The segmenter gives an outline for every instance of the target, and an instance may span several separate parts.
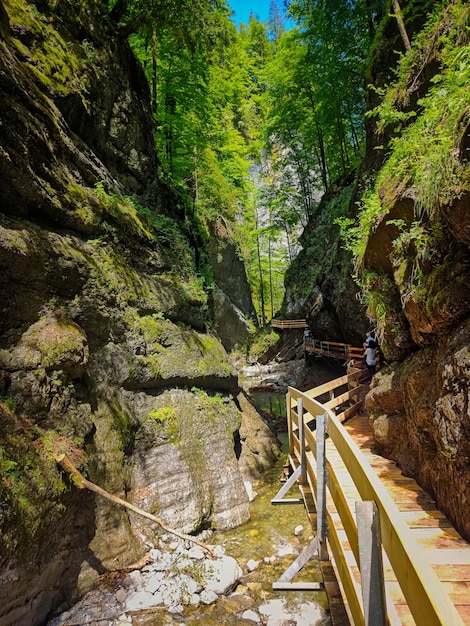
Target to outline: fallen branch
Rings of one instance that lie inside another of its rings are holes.
[[[81,489],[86,488],[100,495],[106,499],[114,503],[122,506],[133,512],[150,520],[160,526],[164,531],[176,536],[181,539],[189,541],[199,546],[210,554],[212,558],[217,558],[212,548],[191,536],[179,532],[166,526],[163,520],[145,511],[118,497],[111,494],[97,485],[85,478],[65,454],[58,455],[54,454],[54,458],[61,467],[71,474],[77,487]]]

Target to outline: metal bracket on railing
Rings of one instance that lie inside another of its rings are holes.
[[[319,543],[319,557],[321,561],[325,561],[329,560],[327,541],[326,499],[327,474],[326,461],[326,440],[328,419],[326,413],[317,416],[316,425],[316,441],[317,477],[317,492],[316,496],[317,516],[317,536]]]
[[[300,476],[301,472],[301,466],[299,466],[292,474],[287,480],[279,491],[276,495],[271,501],[271,505],[288,504],[303,504],[303,498],[286,498],[284,497],[297,481]]]
[[[301,553],[297,558],[281,576],[277,581],[272,584],[272,590],[322,590],[324,587],[322,583],[318,582],[291,582],[292,579],[309,560],[318,556],[318,539],[316,536],[305,549]]]

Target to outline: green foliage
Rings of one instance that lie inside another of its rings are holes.
[[[404,190],[412,190],[415,211],[414,218],[406,222],[402,219],[388,220],[385,224],[397,232],[391,256],[394,280],[403,302],[410,296],[415,302],[426,301],[431,294],[427,277],[442,260],[447,245],[441,217],[441,209],[450,205],[470,187],[467,163],[460,151],[463,131],[470,116],[470,93],[468,86],[470,79],[470,6],[459,1],[442,7],[438,6],[421,32],[415,37],[412,50],[400,59],[395,80],[390,86],[377,93],[383,97],[380,103],[370,114],[377,118],[377,132],[392,131],[388,158],[373,184],[369,185],[363,195],[358,218],[354,223],[348,219],[340,221],[345,246],[353,253],[356,260],[356,275],[364,290],[370,314],[384,323],[384,313],[381,296],[370,291],[375,288],[363,272],[363,259],[369,236],[386,217],[393,203],[400,200]],[[423,76],[431,61],[437,70],[423,90]],[[420,88],[421,94],[418,99],[415,95]],[[413,97],[417,103],[412,107]]]
[[[179,224],[171,218],[157,213],[143,206],[133,198],[107,192],[104,183],[100,182],[95,187],[96,195],[104,206],[111,217],[118,221],[123,226],[124,233],[130,229],[136,234],[148,240],[155,240],[160,244],[171,250],[179,262],[179,271],[193,273],[194,265],[193,252]],[[102,224],[103,236],[95,242],[100,243],[103,238],[110,239],[116,243],[117,231],[105,221]]]
[[[261,357],[272,347],[276,345],[280,338],[279,334],[272,330],[271,326],[265,326],[265,327],[258,329],[255,334],[250,337],[247,348],[247,358],[253,361],[257,361]]]
[[[28,550],[30,543],[44,527],[57,517],[63,508],[61,497],[66,488],[59,470],[47,447],[43,443],[43,437],[37,438],[35,430],[27,423],[20,420],[4,404],[0,404],[0,500],[2,504],[2,515],[0,519],[1,535],[0,544],[4,553]]]
[[[395,128],[396,136],[392,139],[390,156],[377,182],[378,186],[388,186],[398,179],[416,188],[417,218],[424,214],[431,216],[441,207],[449,203],[463,191],[462,186],[463,164],[459,157],[460,128],[470,113],[470,97],[468,86],[470,79],[470,46],[468,40],[468,30],[470,22],[470,9],[467,3],[457,2],[430,16],[428,24],[418,36],[411,53],[403,57],[399,65],[396,82],[389,87],[382,102],[372,113],[378,117],[378,131],[384,130],[390,123],[408,121],[406,126],[400,125]],[[417,102],[419,116],[413,121],[416,111],[407,109],[411,95],[415,90],[421,68],[433,55],[440,64],[440,71],[433,76],[429,89]]]
[[[10,411],[14,411],[15,409],[15,402],[14,398],[0,394],[0,403],[5,405]]]
[[[348,217],[339,217],[335,219],[335,223],[339,225],[341,231],[341,235],[345,248],[351,252],[355,259],[356,278],[358,275],[358,271],[362,263],[367,244],[368,238],[374,227],[382,217],[384,213],[379,194],[376,188],[370,188],[362,195],[362,201],[360,205],[357,218],[355,219]]]
[[[180,442],[180,438],[177,409],[173,407],[164,406],[164,407],[152,409],[148,415],[148,419],[163,427],[170,442],[175,444]]]
[[[174,418],[175,416],[175,409],[168,407],[164,407],[160,409],[154,409],[149,412],[148,417],[153,420],[159,423],[164,423]]]
[[[84,66],[89,56],[89,41],[81,49],[80,45],[70,45],[52,24],[47,15],[38,11],[34,4],[16,0],[11,0],[8,4],[7,10],[12,23],[24,25],[34,36],[34,44],[27,49],[18,39],[14,40],[21,54],[26,58],[30,57],[32,61],[28,67],[35,77],[45,88],[46,92],[58,96],[66,96],[72,93],[79,94],[84,108],[89,107],[85,96],[89,86],[89,78],[84,70]]]

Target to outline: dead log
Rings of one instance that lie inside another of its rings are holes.
[[[210,554],[212,558],[216,558],[214,551],[209,546],[193,537],[177,531],[168,527],[161,519],[108,492],[92,482],[85,478],[65,454],[58,455],[54,454],[54,458],[57,463],[71,475],[77,487],[81,489],[86,488],[98,494],[104,498],[150,520],[160,526],[164,531],[176,536],[181,539],[191,542],[199,546]]]

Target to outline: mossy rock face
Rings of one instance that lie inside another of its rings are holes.
[[[135,326],[127,341],[128,345],[134,346],[134,353],[129,355],[128,374],[122,385],[129,389],[148,388],[158,388],[171,385],[176,386],[202,386],[206,388],[233,390],[238,388],[237,374],[230,359],[219,341],[209,335],[204,335],[188,328],[183,328],[157,316],[143,316],[135,319]]]
[[[178,511],[173,520],[183,528],[229,527],[247,520],[248,502],[234,449],[234,435],[240,428],[240,413],[233,399],[215,396],[216,390],[238,391],[237,376],[222,345],[205,330],[208,317],[207,295],[195,267],[195,254],[181,225],[168,215],[184,217],[183,201],[158,183],[148,87],[125,39],[116,36],[116,25],[110,23],[107,8],[100,2],[0,2],[0,107],[2,111],[0,175],[0,288],[3,296],[0,320],[0,393],[11,410],[0,408],[0,459],[2,503],[0,555],[2,559],[0,623],[44,623],[51,611],[66,607],[107,569],[124,568],[144,553],[127,515],[67,480],[51,459],[50,444],[66,443],[66,454],[82,453],[76,463],[90,479],[111,492],[126,497],[135,481],[131,463],[146,471],[144,451],[151,450],[160,470],[152,505],[164,515],[165,499]],[[187,510],[179,506],[180,494],[196,494]],[[166,455],[175,465],[176,482],[161,459]],[[192,392],[181,388],[195,386],[206,389]]]
[[[89,351],[87,339],[84,331],[71,319],[50,316],[40,320],[28,328],[11,354],[10,367],[27,370],[43,367],[46,371],[61,370],[73,378],[80,378],[84,373],[88,365]]]
[[[287,318],[306,318],[315,337],[319,339],[341,341],[361,345],[368,326],[364,307],[357,297],[359,289],[353,278],[354,271],[352,255],[345,250],[340,240],[340,229],[334,220],[344,217],[348,214],[355,173],[350,171],[323,197],[314,216],[310,221],[301,238],[302,249],[287,271],[285,281],[286,289],[282,314]]]

